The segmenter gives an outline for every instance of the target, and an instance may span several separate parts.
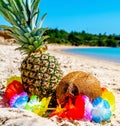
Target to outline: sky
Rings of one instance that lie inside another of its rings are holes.
[[[100,34],[98,33],[105,34],[113,34],[120,35],[120,0],[41,0],[40,4],[40,8],[41,16],[45,13],[47,12],[47,15],[44,21],[43,26],[51,28],[56,28],[64,30],[68,32],[75,31],[80,32],[84,30],[85,32],[95,34]],[[0,14],[0,25],[3,24],[8,24],[2,17]]]

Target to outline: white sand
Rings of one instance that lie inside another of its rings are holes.
[[[120,108],[119,110],[120,104],[120,63],[116,63],[102,60],[88,57],[84,56],[81,55],[81,56],[70,54],[63,52],[61,52],[61,49],[70,48],[72,48],[73,47],[54,45],[49,45],[48,47],[50,54],[56,56],[61,64],[61,67],[63,71],[64,76],[65,75],[70,72],[73,71],[78,70],[82,70],[86,72],[88,72],[97,77],[97,79],[101,82],[101,86],[107,88],[113,92],[116,98],[116,104],[117,108],[115,112],[115,117],[112,117],[110,122],[104,125],[109,126],[120,126]],[[0,45],[0,81],[1,85],[0,86],[2,90],[2,84],[5,85],[6,80],[13,75],[20,75],[20,73],[18,69],[20,66],[20,64],[24,56],[21,55],[19,51],[15,51],[16,46],[4,45]],[[84,126],[91,126],[96,125],[94,124],[89,122],[88,121],[86,125],[84,122],[81,122],[81,125]],[[100,125],[100,124],[96,124],[97,125],[101,126]]]

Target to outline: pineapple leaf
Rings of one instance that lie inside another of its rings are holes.
[[[30,38],[31,36],[32,35],[28,32],[26,33],[24,33],[24,35],[26,38]]]
[[[37,12],[36,12],[33,14],[32,14],[30,23],[33,31],[34,28],[36,28],[36,22],[39,12],[38,10]]]
[[[16,19],[14,15],[14,12],[11,6],[8,5],[10,4],[7,4],[2,0],[0,2],[0,10],[4,16],[4,18],[8,20],[12,25],[15,23],[17,22],[15,21]],[[3,14],[4,13],[6,14]]]
[[[5,2],[3,3],[9,4],[9,1],[7,0],[2,0]]]
[[[23,43],[26,44],[28,43],[28,40],[25,38],[13,33],[9,33],[7,34],[14,38],[18,41],[18,44],[22,43],[23,45]]]
[[[0,25],[0,28],[2,28],[11,32],[14,32],[12,28],[13,27],[2,25]]]
[[[9,20],[9,18],[5,16],[5,13],[3,12],[1,6],[0,9],[0,13],[8,22]]]
[[[14,25],[12,28],[15,32],[16,33],[21,36],[22,35],[25,33],[18,27]]]
[[[18,6],[16,1],[14,0],[9,0],[10,4],[10,6],[11,6],[13,11],[12,11],[19,22],[20,22],[21,18],[21,13],[18,12],[20,12],[20,8]]]
[[[34,43],[33,43],[36,49],[41,45],[43,45],[38,41],[34,41]]]
[[[29,39],[29,43],[32,45],[34,41],[34,37],[30,37]]]
[[[33,29],[30,34],[31,36],[35,36],[38,30],[39,29]]]
[[[42,42],[49,38],[49,36],[45,35],[47,36],[42,36],[40,40]]]
[[[26,7],[25,5],[26,13],[28,18],[27,23],[30,28],[31,28],[30,23],[30,17],[31,13],[29,9],[30,9],[29,6],[31,6],[27,4],[29,4],[29,1],[26,0],[26,5],[25,3]]]
[[[40,0],[33,0],[31,4],[31,8],[32,6],[31,11],[33,14],[37,11],[38,11],[38,5],[39,7]]]
[[[39,40],[39,36],[34,36],[34,38],[37,42]]]
[[[35,51],[35,47],[33,45],[25,44],[20,47],[16,48],[16,50],[21,50],[25,53],[30,54],[30,53]]]
[[[19,41],[22,41],[24,43],[28,43],[28,39],[24,36],[21,36],[21,33],[20,29],[15,26],[11,27],[10,26],[0,25],[0,28],[5,28],[3,29],[7,30],[11,32],[7,34]]]
[[[47,13],[45,13],[42,17],[38,23],[38,21],[37,19],[36,26],[39,28],[41,28],[43,22],[45,17],[46,17]]]
[[[37,20],[39,16],[39,4],[40,0],[33,0],[31,4],[31,16],[32,24],[34,22],[35,27],[37,27],[36,24]]]
[[[40,37],[44,34],[47,29],[48,31],[48,28],[39,28],[38,30],[37,28],[36,35],[39,35]]]
[[[5,7],[7,7],[5,6],[9,4],[9,0],[7,3],[3,0],[0,0],[0,6]]]
[[[7,13],[7,11],[8,10],[4,9],[0,6],[0,12],[7,21],[11,23]]]
[[[44,19],[47,14],[45,13],[40,19],[39,16],[40,12],[39,10],[39,6],[40,0],[0,0],[0,14],[2,14],[5,19],[10,22],[12,26],[0,26],[0,27],[10,31],[9,34],[11,36],[15,38],[17,43],[21,46],[18,49],[22,50],[27,53],[31,53],[38,49],[43,48],[44,45],[48,36],[44,36],[45,31],[49,29],[47,28],[43,28],[41,27]]]
[[[34,46],[35,45],[30,45],[26,48],[29,48],[30,51],[33,52],[36,50]]]
[[[27,38],[24,36],[19,36],[17,37],[25,43],[28,44],[28,38]]]
[[[26,24],[28,24],[29,18],[29,10],[27,10],[27,7],[25,3],[24,4],[24,0],[21,0],[20,5],[21,3],[22,13],[23,14],[26,21]]]
[[[18,35],[14,34],[10,32],[7,33],[7,34],[12,37],[16,39],[14,40],[16,40],[23,43],[21,39],[19,39]]]
[[[29,11],[31,12],[31,0],[27,0],[27,3]]]
[[[17,25],[16,20],[17,20],[15,16],[9,11],[8,10],[7,15],[11,24],[13,25]]]
[[[17,1],[15,0],[9,0],[10,2],[10,4],[14,11],[15,13],[15,11],[20,12],[20,9],[18,5],[19,5]]]
[[[9,21],[12,25],[15,25],[19,27],[25,32],[27,30],[22,26],[21,26],[19,21],[16,15],[15,14],[17,12],[14,13],[15,10],[12,9],[10,5],[5,5],[5,3],[1,0],[0,3],[0,11],[2,15],[3,15],[5,19]],[[19,11],[19,14],[17,14],[19,17],[21,12],[20,13]],[[11,2],[11,4],[12,4],[12,3]],[[20,18],[21,20],[21,17]],[[18,24],[18,22],[19,22],[19,23]]]

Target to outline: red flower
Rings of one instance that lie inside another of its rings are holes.
[[[85,102],[83,98],[82,99],[82,95],[78,95],[78,96],[73,98],[75,98],[75,104],[72,103],[72,99],[70,97],[68,103],[66,103],[66,104],[62,109],[61,106],[58,102],[58,105],[55,111],[52,112],[51,116],[58,115],[56,116],[69,119],[78,120],[83,119],[84,118],[85,106]]]
[[[67,115],[68,119],[79,120],[84,118],[85,105],[84,98],[83,100],[82,95],[78,95],[75,102],[75,105],[71,105],[71,103],[69,103],[69,107],[71,108],[68,108],[68,110]]]
[[[5,93],[5,97],[8,101],[9,100],[16,94],[19,94],[24,91],[23,86],[19,81],[15,80],[11,82],[7,87]]]

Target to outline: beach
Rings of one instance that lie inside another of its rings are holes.
[[[81,121],[81,126],[92,126],[96,125],[101,126],[99,125],[112,126],[120,126],[120,108],[119,110],[120,104],[120,63],[117,63],[103,60],[89,57],[88,56],[78,55],[67,53],[61,50],[71,48],[74,48],[71,46],[59,45],[55,45],[49,44],[48,46],[48,50],[47,52],[56,57],[61,65],[61,68],[63,72],[63,76],[73,71],[84,71],[89,73],[96,77],[100,82],[101,83],[101,87],[105,87],[113,92],[115,96],[116,100],[116,110],[113,115],[111,119],[108,123],[104,124],[96,124],[92,122],[86,121],[88,122]],[[4,45],[0,45],[0,80],[1,86],[0,84],[1,92],[5,90],[7,77],[8,78],[14,75],[20,76],[19,68],[20,66],[21,61],[23,60],[25,56],[21,54],[18,50],[16,50],[14,49],[18,46],[14,45],[6,45],[2,44]]]

